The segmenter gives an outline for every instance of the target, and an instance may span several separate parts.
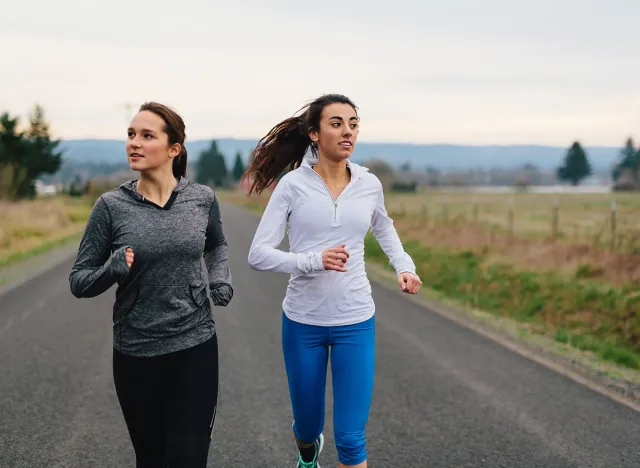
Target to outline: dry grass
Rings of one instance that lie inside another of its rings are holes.
[[[409,217],[425,218],[437,224],[455,220],[473,223],[484,227],[488,230],[510,231],[509,211],[511,206],[512,216],[512,231],[515,236],[537,240],[543,240],[554,235],[553,219],[554,215],[554,203],[557,197],[557,239],[564,242],[610,246],[612,237],[611,222],[612,214],[611,205],[615,199],[615,247],[627,251],[640,248],[640,196],[636,194],[536,194],[523,193],[503,194],[490,194],[463,192],[446,192],[430,191],[415,195],[386,194],[387,210],[398,215],[405,214]]]
[[[270,196],[270,192],[266,191],[260,195],[253,195],[250,197],[244,192],[240,190],[216,190],[217,197],[222,201],[235,205],[244,206],[261,212],[266,206]]]
[[[501,231],[494,231],[485,227],[459,221],[443,222],[435,224],[415,218],[394,216],[396,226],[401,233],[403,240],[415,239],[425,246],[444,247],[450,250],[467,250],[484,255],[491,262],[509,264],[522,270],[552,271],[571,277],[600,279],[620,286],[640,282],[640,254],[636,253],[611,251],[605,248],[585,243],[558,242],[548,239],[543,241],[530,238],[513,236]]]
[[[415,195],[391,194],[386,197],[387,207],[397,226],[407,236],[429,246],[441,246],[456,249],[469,249],[483,254],[491,261],[511,264],[522,269],[560,272],[570,276],[599,279],[618,285],[640,282],[640,196],[633,194],[485,194],[432,192]],[[554,236],[553,209],[556,196],[558,200],[557,234]],[[612,235],[611,206],[615,197],[615,236]]]
[[[16,202],[0,201],[0,266],[4,266],[27,255],[31,252],[49,244],[55,243],[77,234],[83,230],[91,210],[92,200],[85,198],[56,197]]]

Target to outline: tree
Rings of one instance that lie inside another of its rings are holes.
[[[579,184],[584,179],[592,174],[592,169],[584,150],[578,142],[574,142],[573,144],[567,152],[564,161],[564,165],[557,169],[557,178],[562,181],[566,181],[575,186]]]
[[[19,130],[20,124],[18,117],[11,117],[7,112],[0,116],[0,195],[14,199],[31,198],[36,195],[35,184],[36,179],[43,174],[52,174],[57,172],[62,162],[62,152],[57,151],[58,141],[53,141],[50,136],[48,123],[45,118],[42,106],[36,105],[29,117],[30,123],[29,128],[25,131]]]
[[[368,167],[370,172],[378,177],[382,184],[385,190],[390,189],[393,182],[395,178],[395,174],[393,169],[387,162],[382,159],[374,159],[364,163],[364,166]]]
[[[42,106],[36,105],[29,117],[30,125],[25,135],[29,141],[29,146],[28,156],[23,163],[23,167],[27,170],[27,180],[22,183],[18,192],[28,197],[35,197],[35,180],[42,174],[52,174],[58,171],[62,162],[62,152],[56,151],[60,141],[51,139],[49,123],[46,120]]]
[[[19,124],[19,117],[12,118],[8,113],[4,113],[0,117],[0,195],[11,199],[19,198],[18,188],[26,179],[26,171],[22,166],[21,162],[26,158],[27,144],[24,133],[18,130]]]
[[[199,157],[196,168],[196,182],[205,185],[209,185],[221,187],[226,185],[228,178],[228,172],[224,155],[218,149],[216,140],[212,140],[209,150],[202,151]]]
[[[632,138],[628,138],[624,147],[620,152],[620,160],[614,167],[612,171],[612,177],[614,182],[618,182],[622,174],[625,173],[629,177],[638,182],[640,178],[640,149],[636,150]]]
[[[527,185],[540,185],[542,176],[540,170],[534,165],[530,163],[523,164],[523,166],[518,177],[521,183],[525,180]]]
[[[242,154],[238,151],[236,154],[236,156],[232,172],[232,176],[234,181],[237,182],[241,179],[246,169],[245,168],[241,155]]]
[[[439,178],[441,174],[441,171],[435,167],[428,165],[425,169],[425,170],[427,174],[427,184],[430,186],[435,186],[439,185]]]

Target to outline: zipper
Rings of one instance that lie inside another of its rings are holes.
[[[323,184],[334,206],[332,226],[338,226],[337,219],[338,205],[338,201],[351,185],[360,178],[359,177],[354,179],[352,171],[350,181],[340,194],[335,200],[326,183],[318,173],[310,167],[307,167],[307,169],[311,170],[316,177],[318,177]]]

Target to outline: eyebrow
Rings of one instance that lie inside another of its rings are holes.
[[[343,118],[339,116],[333,116],[329,118],[329,120],[333,119],[337,119],[338,120],[343,121]],[[355,116],[349,119],[350,121],[353,120],[359,121],[360,120],[359,117],[355,117]]]
[[[140,132],[146,132],[150,133],[157,134],[157,132],[153,130],[144,128],[140,130],[142,131]],[[129,131],[133,131],[134,129],[131,127],[128,128]]]

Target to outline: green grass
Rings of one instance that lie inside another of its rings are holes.
[[[549,272],[520,271],[509,265],[486,262],[485,256],[469,251],[451,251],[426,247],[414,241],[404,243],[406,250],[414,260],[423,283],[443,295],[474,308],[538,325],[546,334],[555,334],[556,340],[582,350],[592,352],[599,357],[633,369],[640,369],[640,315],[638,311],[640,296],[636,288],[631,286],[619,288],[585,279],[569,278]],[[366,259],[378,262],[389,268],[387,257],[370,233],[365,240]]]

